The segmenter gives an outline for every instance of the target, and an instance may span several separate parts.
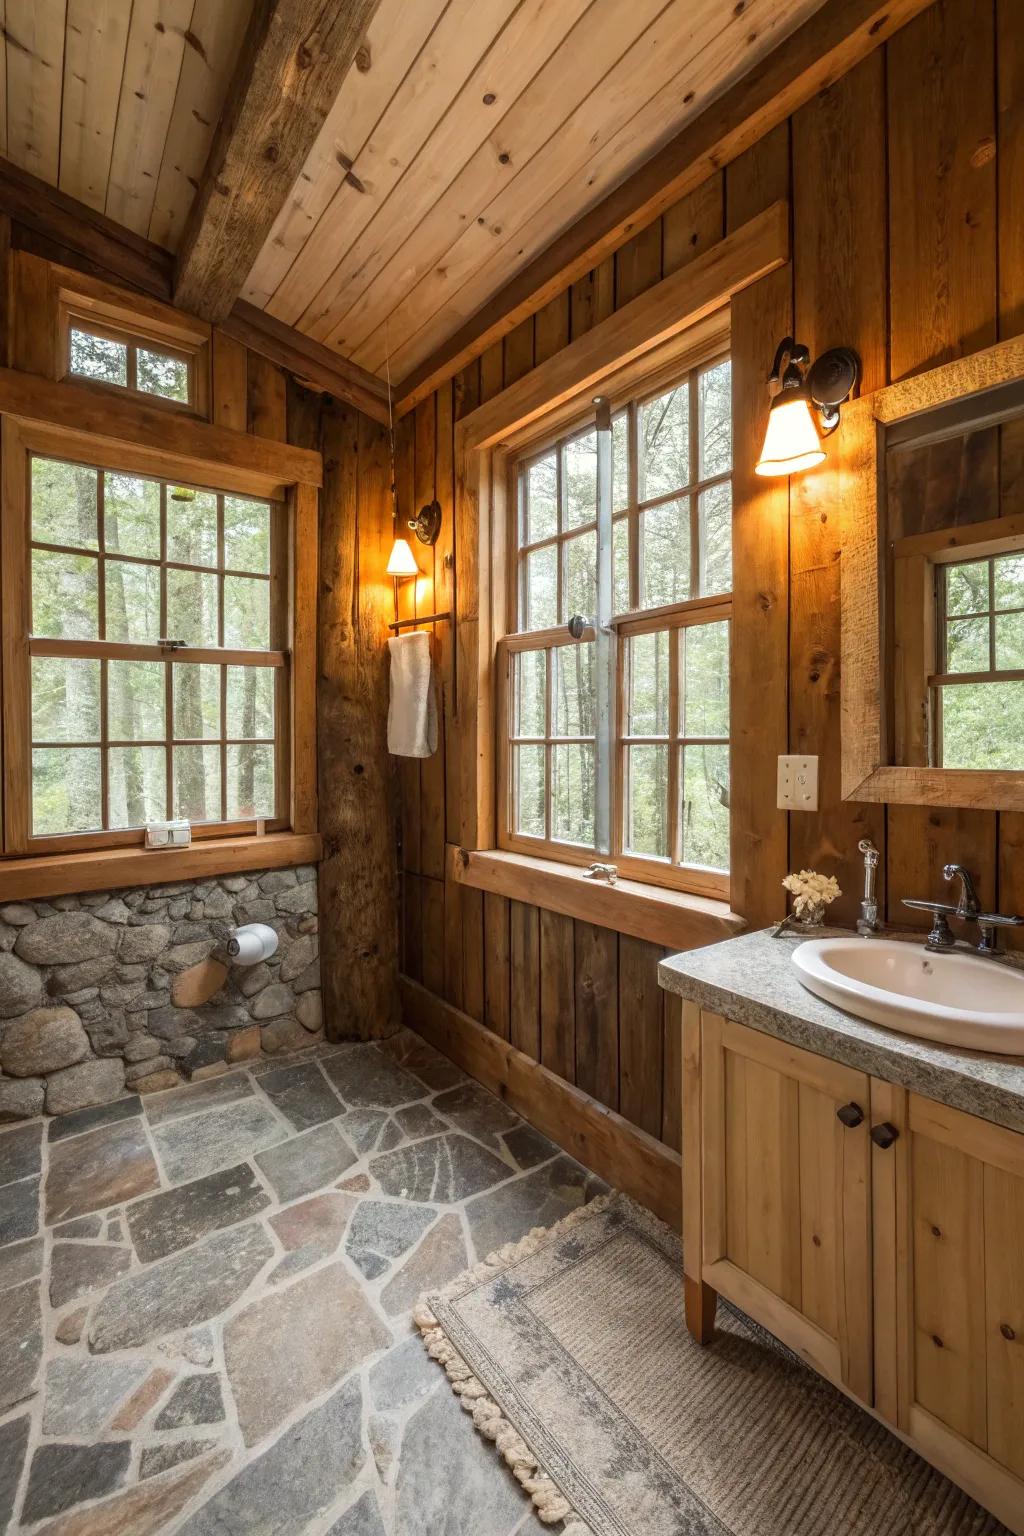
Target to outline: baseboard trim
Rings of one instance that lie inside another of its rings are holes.
[[[558,1145],[607,1182],[639,1201],[677,1230],[681,1227],[681,1156],[560,1077],[418,983],[402,975],[400,985],[404,1022]]]

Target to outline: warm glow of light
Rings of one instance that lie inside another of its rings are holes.
[[[788,396],[784,393],[777,396],[770,409],[763,448],[754,472],[762,476],[784,476],[799,472],[822,462],[826,456],[821,446],[806,396],[802,391]]]
[[[407,539],[400,537],[396,537],[386,568],[387,575],[398,578],[415,577],[419,575],[419,569],[412,550]]]

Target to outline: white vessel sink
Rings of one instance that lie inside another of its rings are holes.
[[[961,952],[933,953],[917,943],[855,937],[831,937],[802,943],[791,956],[801,982],[814,994],[856,1016],[925,1039],[977,1050],[1024,1056],[1024,973],[1003,963]]]

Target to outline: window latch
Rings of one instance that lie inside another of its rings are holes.
[[[616,884],[618,873],[617,866],[611,863],[593,862],[583,874],[583,878],[587,879],[604,881],[610,885]]]
[[[182,639],[159,637],[157,643],[160,647],[165,649],[174,650],[185,648],[186,642]]]
[[[577,641],[582,639],[588,629],[599,630],[606,635],[614,632],[614,624],[599,624],[597,617],[579,614],[570,617],[566,625],[567,630],[572,638]]]

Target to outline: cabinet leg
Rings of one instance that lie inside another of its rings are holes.
[[[705,1283],[684,1274],[684,1287],[685,1319],[688,1330],[694,1339],[703,1346],[709,1344],[713,1338],[717,1301],[717,1292]]]

